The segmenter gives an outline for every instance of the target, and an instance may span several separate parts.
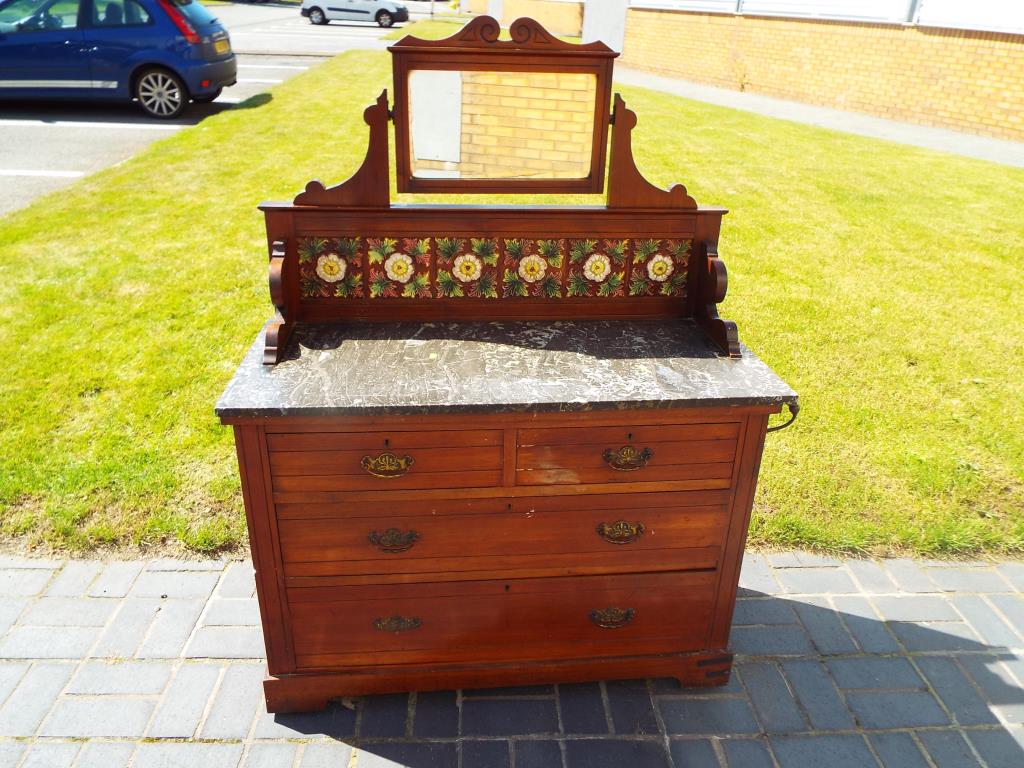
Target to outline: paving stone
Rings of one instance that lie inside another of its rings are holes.
[[[506,698],[518,696],[525,696],[529,697],[554,695],[554,685],[532,685],[530,686],[516,686],[470,689],[465,689],[461,692],[464,698],[478,698],[482,697],[495,698]]]
[[[1019,682],[1014,679],[1007,666],[994,657],[986,655],[966,654],[958,656],[958,661],[981,690],[983,696],[998,714],[1002,714],[1008,722],[1019,723],[1024,722],[1024,701]]]
[[[763,555],[752,553],[746,553],[743,558],[739,583],[740,594],[777,594],[780,590],[780,585],[771,569],[768,565]]]
[[[216,591],[217,596],[227,598],[249,598],[255,594],[255,574],[250,561],[231,563],[222,576]]]
[[[75,742],[37,741],[29,747],[20,768],[70,768],[81,748],[81,743]]]
[[[222,559],[218,560],[203,560],[195,561],[166,558],[152,561],[146,565],[146,571],[156,572],[177,571],[189,572],[198,571],[214,571],[219,572],[224,570],[226,562]]]
[[[513,743],[516,768],[553,768],[562,764],[562,752],[558,741],[552,740],[518,740]]]
[[[219,580],[219,573],[180,571],[157,572],[147,571],[139,575],[132,587],[130,595],[134,597],[154,597],[174,599],[207,599]]]
[[[853,576],[856,583],[861,587],[861,591],[869,593],[890,593],[896,591],[896,585],[882,565],[877,562],[869,560],[850,559],[846,563],[847,569]]]
[[[105,625],[118,606],[117,600],[54,597],[40,599],[25,612],[18,623],[24,626],[72,627],[100,627]]]
[[[293,713],[268,713],[262,706],[258,709],[257,722],[254,735],[257,739],[280,738],[296,739],[321,736],[337,739],[348,739],[354,736],[357,716],[355,711],[335,701],[320,711]]]
[[[626,766],[643,766],[643,768],[669,768],[670,763],[664,747],[659,741],[647,740],[623,740],[583,739],[565,741],[567,768],[622,768]]]
[[[31,602],[26,598],[0,598],[0,636],[4,635],[12,625],[13,626],[23,611]]]
[[[805,602],[794,602],[794,608],[815,647],[823,654],[855,653],[858,649],[856,644],[834,610],[822,601],[821,603],[805,598]]]
[[[559,702],[563,729],[566,734],[598,734],[609,733],[608,720],[606,716],[600,685],[596,683],[582,683],[559,685]]]
[[[950,721],[932,695],[925,692],[872,692],[850,691],[847,695],[847,703],[861,727],[869,729],[884,729],[947,725]]]
[[[211,626],[259,626],[261,622],[258,603],[255,598],[244,598],[242,599],[214,599],[209,601],[206,611],[202,617],[201,624]]]
[[[998,720],[990,710],[988,704],[978,695],[970,681],[953,659],[945,657],[919,657],[916,661],[918,667],[925,676],[941,700],[952,713],[960,725],[974,725],[997,724]]]
[[[846,659],[831,659],[826,662],[827,668],[839,687],[845,689],[903,689],[907,688],[925,690],[924,682],[911,663],[905,658],[885,658],[863,657]]]
[[[786,551],[788,552],[769,553],[766,557],[768,564],[777,569],[786,568],[839,567],[843,565],[842,561],[832,556],[822,555],[814,553],[801,551]]]
[[[21,742],[9,742],[0,742],[0,768],[14,768],[20,761],[26,748],[25,744]]]
[[[31,569],[5,569],[0,571],[0,596],[9,597],[31,597],[40,593],[52,577],[53,570]]]
[[[185,600],[169,599],[162,601],[153,619],[150,630],[136,652],[137,658],[177,658],[181,656],[183,649],[204,606],[203,600]]]
[[[832,568],[800,568],[780,570],[776,573],[786,592],[797,594],[845,594],[854,593],[858,591],[851,578],[845,570]]]
[[[985,643],[991,646],[1006,647],[1010,648],[1024,646],[1024,641],[1006,621],[1002,619],[980,595],[958,595],[951,598],[953,605]]]
[[[960,622],[919,623],[893,622],[888,626],[909,652],[948,651],[961,651],[965,650],[976,651],[987,650],[987,646],[982,643],[974,632],[966,623]]]
[[[659,699],[658,704],[667,732],[671,734],[704,734],[715,735],[757,733],[759,729],[749,704],[744,699]]]
[[[412,736],[417,737],[458,737],[459,710],[456,691],[438,691],[436,692],[421,692],[417,694],[413,723]]]
[[[766,744],[760,739],[728,739],[720,742],[726,759],[726,763],[729,768],[775,768]],[[688,768],[689,764],[684,762],[679,768]],[[717,766],[717,762],[713,763],[708,762],[708,766]]]
[[[1010,622],[1019,634],[1024,638],[1024,598],[1020,595],[991,595],[989,600]]]
[[[58,701],[40,728],[39,735],[63,737],[111,737],[134,738],[141,737],[154,708],[154,701],[140,698],[105,696],[83,698],[77,697],[63,698]]]
[[[774,598],[766,599],[741,599],[737,600],[732,622],[733,626],[798,624],[798,620],[792,606],[791,602]]]
[[[244,757],[241,764],[241,768],[290,768],[293,764],[298,747],[294,744],[270,743],[256,743],[251,745],[248,752]],[[347,768],[339,764],[336,768]]]
[[[1024,745],[1010,733],[1003,729],[971,731],[967,732],[967,737],[989,768],[1020,768],[1024,763]]]
[[[160,601],[156,599],[130,599],[120,601],[120,608],[105,629],[91,651],[90,656],[98,658],[129,658],[134,656],[142,643],[150,626],[160,610]]]
[[[357,764],[359,768],[404,768],[409,765],[418,768],[457,768],[458,763],[457,746],[453,743],[421,742],[394,742],[362,745],[358,751]],[[346,763],[324,763],[324,768],[338,768]],[[300,768],[306,768],[305,759]]]
[[[368,696],[361,700],[361,718],[359,734],[361,738],[388,737],[400,737],[406,734],[409,706],[409,693]]]
[[[13,662],[0,664],[0,706],[4,703],[13,690],[14,691],[30,667],[30,662]]]
[[[137,562],[116,561],[107,564],[101,573],[93,582],[88,593],[90,597],[102,597],[121,598],[126,596],[143,567],[145,563]]]
[[[463,740],[461,750],[463,768],[510,768],[511,764],[509,741],[501,740]]]
[[[29,736],[34,734],[74,671],[74,666],[69,664],[35,664],[25,674],[0,709],[0,736]]]
[[[730,638],[730,645],[735,653],[750,656],[800,655],[813,652],[812,645],[802,626],[775,626],[773,627],[737,627],[733,629]]]
[[[265,654],[265,648],[261,626],[204,626],[197,629],[184,653],[186,658],[216,658],[259,659]]]
[[[858,596],[835,596],[833,602],[837,611],[842,614],[841,618],[860,649],[866,653],[893,653],[901,651],[901,647],[884,622],[879,619],[870,603],[866,598]]]
[[[136,747],[135,743],[129,742],[115,742],[89,741],[82,748],[74,768],[126,768]]]
[[[265,670],[264,664],[231,664],[225,672],[220,687],[200,734],[203,739],[243,739],[248,733],[258,707],[263,707],[262,687]]]
[[[926,759],[910,734],[901,732],[871,734],[868,738],[875,750],[884,768],[929,768]]]
[[[877,765],[863,737],[859,735],[812,735],[810,736],[778,736],[770,737],[771,746],[781,768],[817,768],[824,765],[830,768],[864,768]]]
[[[996,570],[1012,585],[1017,592],[1024,592],[1024,562],[1005,562],[996,566]]]
[[[133,768],[179,768],[195,766],[205,768],[235,768],[240,758],[242,750],[242,744],[221,744],[178,742],[140,743],[133,762]],[[338,762],[333,768],[347,765],[343,762]]]
[[[953,608],[949,601],[942,597],[929,595],[927,596],[882,596],[873,598],[874,604],[883,618],[889,621],[960,621],[960,616]]]
[[[741,675],[749,695],[752,706],[764,732],[798,732],[806,730],[806,723],[778,667],[772,663],[757,663],[744,665]]]
[[[95,642],[101,630],[97,627],[63,627],[58,630],[46,627],[14,627],[0,643],[0,658],[53,659],[76,659],[84,657]]]
[[[938,587],[932,582],[927,573],[913,561],[908,559],[893,559],[884,562],[884,567],[901,592],[910,593],[927,593],[940,591]]]
[[[942,730],[940,731],[920,731],[917,735],[935,764],[936,768],[974,768],[980,765],[961,734],[952,730]]]
[[[782,668],[813,729],[830,730],[839,730],[853,728],[853,720],[841,698],[834,682],[824,666],[816,660],[803,659],[782,662]]]
[[[169,686],[166,694],[159,705],[147,735],[151,737],[171,737],[188,738],[193,736],[223,668],[217,665],[197,664],[186,664],[179,668]]]
[[[609,681],[605,683],[609,711],[616,734],[655,734],[659,732],[659,726],[649,691],[644,680],[630,681]]]
[[[554,699],[464,699],[462,707],[462,734],[469,736],[478,735],[503,736],[558,733],[558,723]]]
[[[163,691],[172,673],[172,665],[163,663],[120,662],[116,663],[94,662],[86,662],[81,665],[65,690],[65,694],[89,694],[93,695],[120,694],[155,695]]]
[[[62,568],[45,593],[49,597],[77,597],[84,596],[92,582],[102,569],[103,565],[97,561],[68,561]]]
[[[993,593],[1010,592],[1012,589],[993,567],[985,568],[942,568],[928,569],[928,574],[935,583],[943,590],[949,592],[958,592]]]

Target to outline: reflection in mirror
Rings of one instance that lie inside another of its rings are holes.
[[[412,175],[421,178],[478,179],[577,179],[587,177],[590,171],[597,83],[596,74],[580,73],[419,70],[409,73],[411,158]]]

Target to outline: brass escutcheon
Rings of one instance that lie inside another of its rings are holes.
[[[639,450],[633,446],[627,445],[617,450],[609,448],[603,452],[603,460],[613,469],[620,471],[635,471],[645,467],[654,454],[650,447]]]
[[[612,523],[600,522],[596,529],[597,533],[606,541],[610,543],[619,545],[631,543],[637,540],[646,530],[642,522],[631,523],[625,520],[619,520]]]
[[[387,478],[399,477],[406,474],[414,463],[414,459],[408,455],[400,457],[386,450],[375,458],[369,455],[364,456],[361,461],[361,466],[368,472],[376,477]]]
[[[400,615],[380,618],[375,619],[374,624],[375,629],[382,631],[395,633],[413,630],[421,626],[422,622],[420,618],[416,617],[404,617]]]
[[[629,623],[635,616],[635,610],[632,608],[609,607],[604,609],[596,609],[591,611],[590,616],[590,620],[599,627],[604,628],[613,629],[622,627]]]
[[[411,529],[406,533],[397,528],[388,528],[383,533],[379,533],[375,530],[371,531],[368,536],[369,542],[384,552],[391,553],[397,553],[409,550],[420,537],[418,532]]]

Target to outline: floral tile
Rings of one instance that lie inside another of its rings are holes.
[[[569,245],[569,262],[566,287],[566,295],[570,297],[617,297],[625,295],[626,285],[626,253],[629,244],[629,240],[570,240]]]
[[[506,239],[502,241],[504,257],[502,285],[502,296],[507,297],[543,297],[554,298],[563,295],[562,277],[563,255],[566,240],[560,239],[538,240],[516,239]]]
[[[651,240],[634,240],[629,292],[629,296],[651,296],[655,295],[685,297],[690,249],[690,242],[683,240]]]
[[[303,299],[336,297],[347,298],[363,298],[361,242],[361,238],[326,238],[308,237],[299,239],[298,246],[300,285],[300,294]]]
[[[432,296],[430,280],[430,238],[405,238],[401,239],[387,238],[372,239],[367,238],[369,296],[373,298],[384,297],[427,298]]]
[[[468,242],[461,238],[434,238],[437,257],[437,296],[442,297],[459,297],[498,298],[498,245],[496,239],[472,238]]]

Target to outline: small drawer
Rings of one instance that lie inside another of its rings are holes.
[[[418,432],[305,432],[267,435],[273,490],[283,492],[308,491],[383,490],[483,487],[500,484],[503,464],[502,430],[437,431]]]
[[[736,455],[739,427],[737,422],[700,424],[616,426],[567,429],[521,429],[518,433],[516,481],[518,485],[535,485],[694,480],[707,480],[712,488],[730,480]]]
[[[697,650],[705,644],[713,608],[717,571],[544,579],[499,580],[337,588],[292,589],[288,591],[295,654],[299,668],[324,668],[353,665],[575,658]]]

